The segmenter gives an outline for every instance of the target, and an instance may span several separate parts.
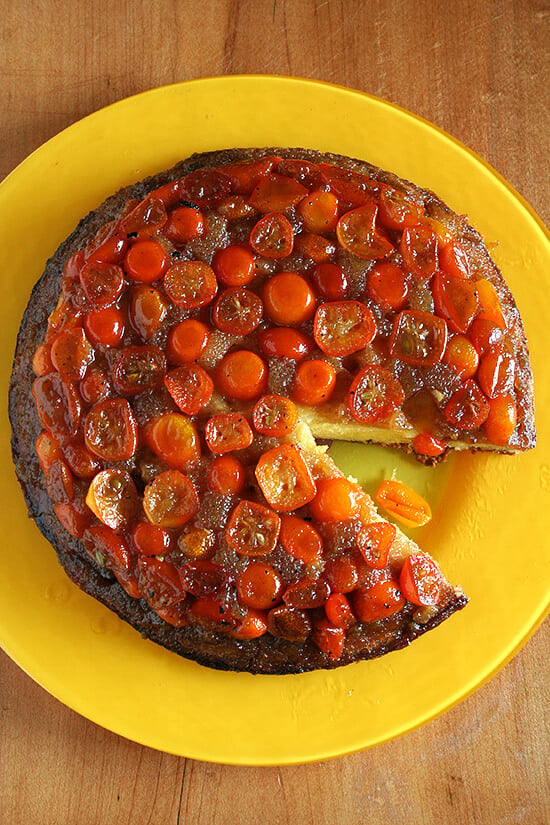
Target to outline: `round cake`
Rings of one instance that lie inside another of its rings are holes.
[[[430,465],[455,448],[513,453],[534,447],[533,383],[524,331],[514,300],[479,235],[434,194],[359,160],[302,149],[243,149],[195,155],[174,168],[118,192],[89,214],[55,253],[33,291],[20,329],[10,388],[13,457],[30,513],[52,544],[70,578],[154,642],[211,667],[279,674],[339,666],[401,648],[467,604],[463,592],[447,582],[435,561],[381,515],[355,480],[345,478],[325,451],[327,438],[398,446]],[[394,495],[394,512],[406,512],[409,502]]]

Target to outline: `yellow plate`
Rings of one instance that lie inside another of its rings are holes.
[[[526,325],[536,382],[539,443],[535,451],[517,457],[460,455],[435,472],[414,465],[389,450],[336,446],[333,452],[341,467],[368,484],[393,469],[427,493],[435,508],[433,522],[415,537],[440,561],[449,578],[463,586],[472,601],[467,608],[405,650],[374,660],[327,672],[281,677],[216,672],[186,661],[149,642],[67,581],[52,549],[29,520],[11,465],[7,413],[2,416],[2,541],[0,545],[0,644],[26,672],[63,703],[104,727],[147,746],[198,759],[238,764],[281,764],[324,759],[375,745],[426,722],[468,695],[509,659],[539,624],[547,611],[550,559],[547,516],[550,499],[550,359],[548,355],[550,247],[543,225],[516,192],[476,155],[430,124],[388,103],[351,90],[299,79],[231,76],[189,82],[155,90],[119,102],[71,126],[33,154],[0,185],[2,382],[6,388],[19,321],[30,292],[48,257],[84,214],[118,188],[169,166],[193,152],[236,146],[302,146],[364,158],[434,190],[458,212],[467,213],[488,242],[498,242],[494,255],[514,293]]]

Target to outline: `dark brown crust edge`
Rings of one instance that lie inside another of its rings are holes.
[[[456,215],[433,194],[362,161],[309,150],[264,148],[226,150],[195,155],[171,169],[124,188],[83,219],[48,262],[43,275],[33,289],[19,332],[9,392],[9,415],[12,428],[12,452],[17,473],[30,515],[53,546],[66,573],[80,588],[115,612],[144,636],[178,654],[213,668],[271,674],[297,673],[316,669],[331,668],[378,656],[404,647],[445,620],[468,602],[462,591],[447,584],[437,612],[424,624],[414,621],[414,609],[410,604],[397,616],[361,628],[370,631],[362,644],[354,644],[353,633],[341,659],[331,660],[309,639],[304,643],[292,643],[266,635],[254,641],[243,642],[198,628],[174,628],[161,620],[144,601],[130,598],[114,578],[103,573],[85,553],[80,543],[69,535],[58,522],[47,494],[34,449],[34,442],[41,429],[30,390],[33,380],[32,355],[45,334],[48,316],[55,306],[60,285],[63,262],[107,221],[113,219],[129,198],[143,198],[152,189],[198,168],[270,155],[331,162],[408,191],[414,197],[422,199],[433,216],[456,222],[461,238],[478,254],[485,275],[494,283],[508,318],[513,321],[520,356],[519,371],[524,388],[516,449],[527,449],[535,445],[532,377],[524,331],[515,302],[485,248],[481,238],[462,217]]]

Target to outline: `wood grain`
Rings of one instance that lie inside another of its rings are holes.
[[[547,222],[550,216],[547,168],[550,144],[549,65],[550,5],[544,0],[412,0],[264,0],[142,1],[7,0],[0,15],[0,180],[37,146],[80,117],[121,98],[160,85],[196,77],[233,73],[273,73],[315,78],[354,87],[385,98],[426,117],[477,151],[516,187]],[[467,700],[431,724],[385,746],[325,763],[281,768],[240,768],[199,763],[152,751],[108,733],[59,704],[16,667],[4,654],[0,654],[0,822],[4,825],[60,825],[208,823],[351,823],[432,825],[483,823],[542,825],[550,820],[548,753],[548,673],[549,635],[547,623],[504,670]]]

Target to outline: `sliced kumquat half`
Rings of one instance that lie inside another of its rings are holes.
[[[357,536],[357,546],[366,562],[371,567],[377,569],[383,569],[387,566],[390,550],[396,535],[396,527],[384,521],[375,521],[363,526]]]
[[[86,504],[102,523],[116,531],[127,528],[131,523],[140,506],[140,498],[134,483],[128,472],[124,470],[107,469],[98,473],[90,484],[86,498]]]
[[[292,226],[284,215],[277,213],[272,213],[266,215],[257,222],[250,235],[250,244],[254,251],[267,258],[281,259],[288,256],[292,251],[294,244],[294,235]]]
[[[314,622],[312,634],[312,640],[327,657],[332,660],[337,660],[341,658],[344,649],[345,641],[345,629],[334,625],[325,617]]]
[[[216,457],[213,461],[208,471],[207,482],[209,489],[213,492],[219,493],[223,495],[239,495],[244,488],[246,473],[245,467],[239,459],[230,454],[223,454]]]
[[[314,564],[322,558],[323,544],[319,533],[312,524],[295,515],[283,513],[281,519],[280,541],[287,553],[307,565]]]
[[[236,583],[237,593],[240,603],[248,607],[260,610],[272,609],[280,602],[284,587],[281,577],[271,566],[260,562],[251,562],[239,576]]]
[[[296,370],[292,392],[293,399],[298,403],[308,406],[318,406],[328,401],[332,396],[336,383],[336,372],[333,366],[323,359],[312,359],[301,362]]]
[[[396,480],[383,480],[375,493],[375,499],[382,508],[398,521],[408,527],[417,527],[425,525],[431,519],[432,515],[430,506],[426,500],[410,487]]]
[[[401,590],[405,598],[412,603],[421,606],[431,606],[438,603],[440,596],[442,576],[437,564],[426,554],[419,553],[409,555],[406,559],[401,570],[399,582]]]
[[[253,423],[256,430],[263,435],[279,437],[292,433],[296,426],[298,415],[297,409],[294,402],[282,395],[272,394],[261,397],[253,409]]]
[[[168,359],[170,363],[179,364],[187,363],[198,359],[206,348],[210,335],[210,331],[206,324],[196,319],[191,318],[183,321],[172,328],[169,334],[166,350]]]
[[[353,592],[351,599],[353,610],[359,620],[365,622],[372,622],[384,619],[402,610],[406,601],[399,584],[392,579],[384,579],[368,587],[362,587]]]
[[[317,488],[311,471],[301,451],[295,444],[284,444],[268,451],[261,456],[256,466],[255,473],[259,485],[266,499],[275,510],[282,511],[289,511],[297,509],[312,501],[316,494]]]
[[[262,395],[266,389],[268,378],[268,369],[261,357],[249,350],[235,350],[225,355],[218,366],[215,373],[215,384],[224,397],[246,401],[252,400]]]
[[[364,304],[358,301],[325,302],[316,310],[314,326],[314,335],[316,343],[323,352],[329,355],[340,357],[349,355],[362,349],[373,340],[377,330],[375,319],[369,308]]]
[[[185,309],[194,309],[209,304],[216,294],[217,288],[217,281],[214,272],[210,266],[202,261],[194,260],[181,260],[173,264],[166,270],[163,280],[165,290],[170,299],[177,305]]]
[[[489,412],[483,426],[488,439],[493,443],[498,445],[505,446],[509,443],[511,437],[515,429],[517,421],[517,407],[514,398],[510,395],[501,395],[494,398],[489,401]]]
[[[340,628],[347,629],[356,623],[356,619],[351,608],[350,602],[346,595],[342,593],[332,592],[324,606],[327,618],[332,625]]]
[[[228,522],[226,532],[226,539],[229,546],[239,554],[246,556],[262,556],[267,555],[275,549],[279,535],[281,523],[280,517],[270,508],[255,502],[243,500],[233,509]]]
[[[179,409],[188,415],[195,415],[208,404],[213,392],[214,384],[209,374],[199,365],[195,363],[189,363],[180,366],[168,372],[164,379],[165,386]]]
[[[306,279],[294,272],[285,271],[273,275],[266,283],[263,290],[263,298],[266,314],[270,320],[283,326],[298,326],[310,318],[315,312],[315,296]]]
[[[167,413],[150,421],[144,429],[144,439],[152,451],[171,467],[175,469],[185,469],[199,459],[201,453],[200,442],[196,428],[186,415],[179,413]]]
[[[238,450],[245,449],[251,445],[253,440],[253,432],[247,419],[241,413],[222,413],[212,416],[208,421],[205,428],[205,440],[210,450],[215,454],[219,455]]]
[[[315,497],[309,504],[310,511],[313,517],[319,521],[326,522],[346,521],[356,517],[359,513],[360,505],[357,485],[342,476],[317,480],[317,491]]]
[[[182,527],[196,514],[199,508],[199,498],[195,487],[191,479],[176,469],[172,469],[161,473],[145,487],[143,498],[143,509],[150,523],[159,527],[167,529]]]
[[[302,221],[305,230],[309,232],[321,234],[325,232],[330,232],[335,229],[338,219],[338,200],[334,193],[326,191],[321,189],[317,189],[306,195],[297,207],[297,212]]]

